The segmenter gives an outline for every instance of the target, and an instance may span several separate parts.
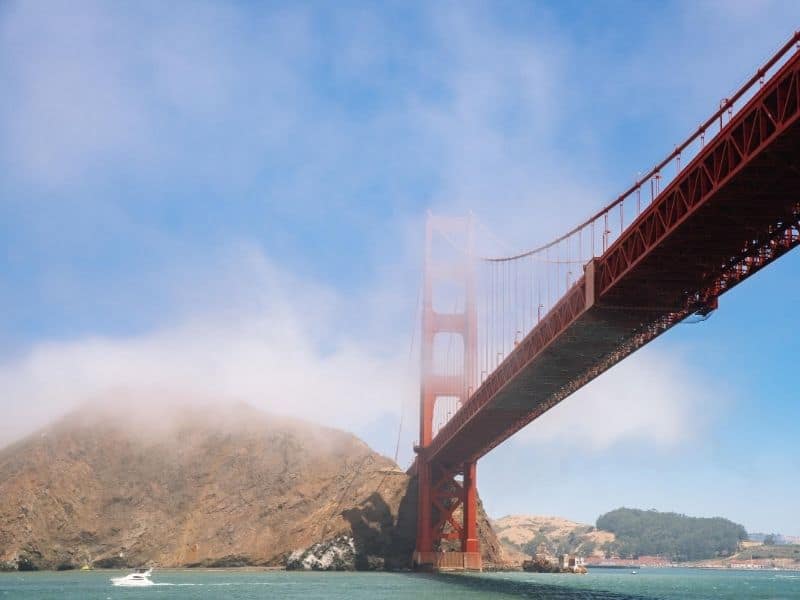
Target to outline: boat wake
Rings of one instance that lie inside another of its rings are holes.
[[[281,586],[292,585],[295,583],[279,582],[225,582],[203,583],[181,583],[159,582],[157,583],[153,583],[152,586],[204,586],[208,587],[223,586]]]

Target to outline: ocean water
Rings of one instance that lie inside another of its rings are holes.
[[[158,584],[147,588],[118,588],[111,585],[109,578],[128,573],[115,571],[0,573],[0,599],[136,600],[141,599],[240,599],[281,598],[302,600],[329,599],[365,600],[403,598],[476,600],[514,598],[553,600],[579,599],[584,600],[638,600],[653,599],[674,600],[708,599],[765,600],[800,599],[800,573],[771,571],[757,572],[678,569],[644,569],[634,575],[624,570],[596,570],[585,576],[570,575],[515,573],[451,574],[443,575],[376,573],[317,573],[313,572],[172,570],[156,571],[151,579]]]

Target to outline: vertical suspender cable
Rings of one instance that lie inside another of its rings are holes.
[[[515,342],[518,342],[518,337],[521,332],[522,326],[520,322],[520,318],[523,314],[520,300],[519,269],[519,260],[514,260],[515,280],[515,305],[514,310],[516,327],[515,336]]]
[[[501,356],[504,356],[505,352],[506,319],[506,304],[507,282],[506,280],[507,262],[502,263],[502,279],[501,290],[502,294],[501,307],[501,336],[500,340],[501,344],[500,348]],[[503,359],[501,358],[498,363]]]
[[[421,311],[420,304],[423,283],[421,278],[420,280],[417,292],[417,296],[413,313],[411,343],[410,341],[408,360],[409,368],[411,368],[414,347],[417,330],[420,325],[420,320],[419,316]],[[398,460],[400,443],[404,421],[405,405],[404,398],[401,398],[400,409],[400,413],[394,459],[396,464]]]
[[[484,355],[484,371],[488,377],[489,365],[489,340],[488,336],[489,332],[489,279],[491,272],[491,263],[487,263],[486,268],[486,274],[484,284],[486,289],[485,322],[485,326],[483,334],[483,338],[485,350]]]

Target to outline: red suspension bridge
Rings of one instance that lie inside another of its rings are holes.
[[[414,470],[419,478],[417,545],[414,560],[419,566],[481,568],[476,517],[476,461],[507,438],[634,351],[691,315],[706,315],[717,307],[718,297],[800,243],[800,35],[799,31],[700,127],[689,138],[615,200],[587,220],[545,245],[507,257],[476,257],[472,219],[428,217],[422,309],[420,431]],[[449,285],[458,289],[453,309],[442,308],[440,298]]]

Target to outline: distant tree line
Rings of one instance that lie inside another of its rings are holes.
[[[616,554],[624,558],[636,558],[642,555],[658,555],[677,561],[699,560],[732,555],[737,552],[740,542],[748,538],[743,526],[722,518],[697,518],[675,513],[663,513],[653,510],[646,511],[635,509],[621,508],[599,516],[596,528],[614,533],[616,538],[614,542],[604,544],[603,548],[607,555]]]

